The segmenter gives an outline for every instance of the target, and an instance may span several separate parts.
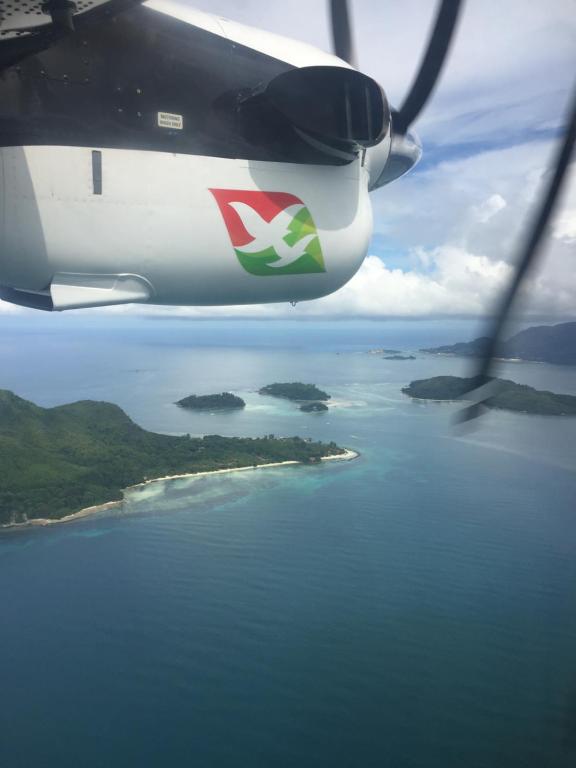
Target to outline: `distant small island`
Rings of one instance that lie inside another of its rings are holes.
[[[414,360],[417,358],[416,357],[412,355],[407,355],[396,354],[392,355],[384,356],[383,359],[388,360],[401,360],[399,361],[408,360]]]
[[[306,384],[298,382],[293,382],[289,383],[275,383],[262,387],[258,392],[263,395],[269,395],[296,401],[324,401],[329,400],[331,396],[318,388],[313,384]]]
[[[495,379],[496,390],[494,395],[484,403],[487,407],[506,410],[540,415],[569,416],[576,416],[576,396],[554,393],[549,391],[537,390],[529,386],[518,384],[509,380]],[[441,401],[456,400],[462,398],[466,399],[466,393],[471,389],[474,379],[451,376],[438,376],[433,378],[412,381],[409,386],[402,388],[403,393],[417,399],[427,399]]]
[[[241,409],[245,407],[245,401],[241,398],[229,392],[224,392],[220,394],[204,395],[199,396],[195,395],[191,395],[176,402],[177,405],[183,408],[198,410],[220,410]]]
[[[0,527],[35,522],[45,524],[50,521],[81,517],[122,503],[125,489],[140,484],[190,475],[296,463],[317,463],[326,458],[352,458],[355,454],[340,447],[333,442],[323,443],[297,437],[276,437],[246,438],[209,435],[202,438],[157,434],[140,428],[117,406],[106,402],[84,401],[51,408],[42,408],[8,391],[0,390]]]
[[[396,355],[401,354],[401,350],[393,349],[377,348],[372,349],[367,353],[373,355],[377,354],[390,355]]]
[[[306,403],[300,406],[300,410],[304,412],[322,412],[330,410],[323,402],[313,401],[315,402]]]
[[[500,344],[497,353],[499,358],[549,363],[561,365],[576,365],[576,322],[568,322],[549,326],[539,326],[531,327],[520,332]],[[421,351],[426,353],[471,357],[483,356],[487,350],[489,342],[489,337],[480,337],[468,342],[460,342],[455,344],[423,349]]]

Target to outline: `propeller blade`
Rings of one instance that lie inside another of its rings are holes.
[[[330,10],[333,46],[334,54],[355,67],[356,65],[356,59],[353,41],[350,17],[347,0],[330,0]]]
[[[412,123],[416,120],[429,98],[438,80],[451,43],[462,4],[462,0],[442,0],[433,29],[430,36],[427,49],[411,88],[401,107],[394,116],[394,129],[396,133],[405,134]]]
[[[548,225],[564,181],[576,140],[576,89],[575,89],[563,141],[557,151],[553,174],[542,197],[540,205],[519,256],[514,276],[506,290],[495,313],[490,331],[486,335],[490,338],[486,349],[478,365],[477,371],[473,379],[476,385],[467,394],[475,392],[482,386],[491,380],[495,356],[508,318],[517,295],[531,267],[539,255],[539,247]],[[470,421],[480,414],[482,404],[490,396],[477,399],[475,404],[464,409],[458,421]]]

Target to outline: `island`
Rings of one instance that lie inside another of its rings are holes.
[[[537,390],[529,386],[502,379],[494,379],[495,394],[484,402],[487,407],[511,411],[541,415],[566,416],[576,416],[576,396],[555,393],[543,390]],[[412,381],[408,386],[401,389],[403,393],[415,399],[426,399],[440,401],[449,401],[461,399],[473,399],[467,394],[473,385],[474,379],[451,376],[438,376],[430,378]]]
[[[214,435],[197,438],[152,433],[136,425],[120,407],[106,402],[83,401],[51,408],[40,407],[6,390],[0,390],[0,525],[4,526],[39,521],[43,523],[97,511],[104,505],[117,505],[122,502],[124,490],[132,486],[178,476],[289,463],[315,463],[327,458],[351,458],[355,455],[333,443],[315,442],[297,437],[275,437],[271,435],[258,438],[225,437]]]
[[[420,352],[442,355],[470,357],[479,357],[486,354],[490,340],[489,337],[480,337],[468,342],[459,342],[452,345],[444,345],[436,347],[421,349]]]
[[[327,406],[322,402],[315,401],[313,402],[305,403],[300,406],[300,410],[304,412],[324,412],[329,410]]]
[[[388,360],[401,360],[399,361],[408,360],[414,360],[417,358],[416,357],[412,355],[407,355],[396,354],[392,355],[384,356],[383,359]]]
[[[289,383],[275,383],[262,387],[258,392],[263,395],[269,395],[296,401],[324,401],[329,400],[331,396],[318,388],[313,384],[306,384],[298,382],[293,382]]]
[[[368,354],[377,355],[375,354],[394,355],[401,354],[401,350],[394,349],[378,348],[368,350]]]
[[[551,363],[561,365],[576,365],[576,322],[567,322],[549,326],[534,326],[519,332],[507,340],[501,342],[497,350],[498,358]],[[460,342],[455,344],[423,349],[422,352],[455,356],[476,357],[486,354],[489,342],[489,337],[480,337],[468,342]]]
[[[203,395],[199,396],[195,395],[191,395],[176,402],[176,405],[188,409],[205,411],[222,410],[241,409],[245,407],[245,401],[241,398],[229,392],[224,392],[220,394]]]

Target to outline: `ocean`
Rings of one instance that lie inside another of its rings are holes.
[[[467,372],[467,361],[419,354],[414,361],[387,361],[367,351],[375,346],[407,350],[472,338],[479,328],[463,321],[335,323],[148,320],[86,313],[61,317],[3,317],[0,329],[0,386],[46,407],[85,398],[117,402],[141,427],[170,434],[296,435],[334,441],[361,453],[355,461],[258,470],[154,485],[130,494],[123,514],[0,535],[0,767],[5,768],[291,767],[370,768],[572,768],[576,763],[576,420],[490,411],[472,432],[458,433],[453,424],[459,405],[414,402],[399,391],[410,379]],[[295,380],[315,383],[333,396],[329,413],[302,414],[294,404],[256,393],[266,383]],[[576,369],[529,363],[505,363],[498,375],[541,388],[576,394]],[[185,412],[173,403],[185,395],[225,391],[237,393],[248,402],[245,411],[226,414]]]

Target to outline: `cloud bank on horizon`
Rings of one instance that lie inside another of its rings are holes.
[[[576,6],[573,0],[553,0],[545,5],[523,0],[468,0],[440,85],[416,127],[424,144],[424,159],[413,173],[373,194],[374,235],[367,259],[355,277],[334,295],[293,308],[287,305],[211,308],[124,307],[90,311],[141,314],[172,314],[203,317],[419,317],[486,314],[511,273],[511,267],[553,154],[571,88],[576,85]],[[436,5],[416,0],[357,0],[351,3],[360,68],[382,84],[392,104],[399,104],[419,63]],[[573,316],[576,305],[576,165],[574,161],[541,261],[521,302],[523,315],[552,319]],[[278,5],[257,0],[190,0],[189,5],[247,24],[295,37],[325,49],[330,49],[327,4],[288,0]],[[2,302],[0,312],[29,312]],[[295,28],[294,19],[306,20]]]

